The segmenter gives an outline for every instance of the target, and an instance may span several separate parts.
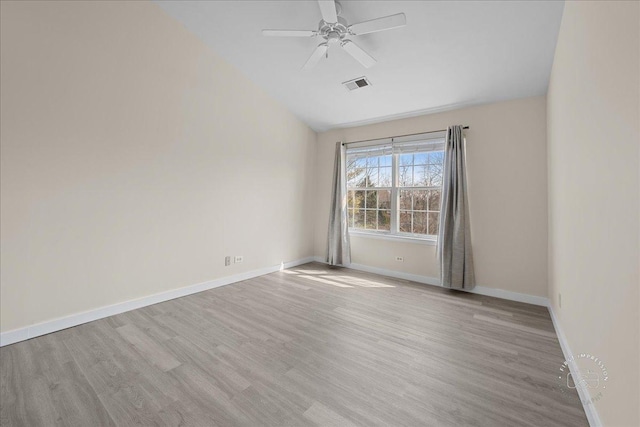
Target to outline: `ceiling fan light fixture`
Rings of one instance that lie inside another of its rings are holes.
[[[327,42],[332,44],[341,42],[343,36],[341,36],[341,34],[335,31],[331,31],[328,35],[327,33]]]

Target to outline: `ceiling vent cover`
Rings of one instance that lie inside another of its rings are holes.
[[[361,88],[366,87],[371,85],[370,81],[365,77],[360,77],[355,79],[347,81],[342,83],[349,91],[352,91]]]

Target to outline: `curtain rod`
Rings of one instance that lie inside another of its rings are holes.
[[[444,129],[440,130],[437,130],[425,132],[416,133],[400,135],[396,135],[392,137],[379,138],[355,141],[348,142],[342,143],[343,146],[355,143],[365,142],[372,141],[381,140],[389,138],[395,138],[411,136],[441,132],[444,132],[448,129]],[[469,126],[463,126],[463,129],[469,129]]]

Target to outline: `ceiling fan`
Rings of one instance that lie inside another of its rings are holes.
[[[302,37],[312,37],[319,36],[324,39],[316,48],[303,67],[304,71],[313,68],[323,56],[328,55],[328,49],[330,45],[338,45],[368,69],[376,63],[375,59],[350,39],[350,37],[397,28],[406,25],[406,18],[404,12],[349,25],[343,17],[339,16],[342,9],[340,3],[333,0],[318,0],[322,19],[319,23],[317,30],[262,30],[263,36]]]

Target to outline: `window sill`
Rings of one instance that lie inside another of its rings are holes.
[[[350,230],[349,235],[353,237],[360,237],[384,240],[401,242],[424,245],[433,246],[437,244],[437,238],[422,238],[390,234],[377,233],[373,233],[354,231]]]

